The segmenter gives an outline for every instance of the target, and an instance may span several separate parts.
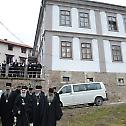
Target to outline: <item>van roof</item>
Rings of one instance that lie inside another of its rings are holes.
[[[84,84],[88,84],[91,83],[89,84],[94,83],[104,83],[102,82],[86,82],[82,83],[76,83],[64,84],[67,85],[75,85]]]

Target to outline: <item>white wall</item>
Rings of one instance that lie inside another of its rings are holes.
[[[91,29],[85,28],[79,28],[79,25],[78,12],[77,8],[72,8],[71,11],[71,15],[72,27],[64,26],[60,26],[59,20],[60,22],[60,17],[59,13],[60,9],[58,6],[54,5],[53,5],[52,20],[53,24],[52,22],[52,30],[68,32],[84,33],[91,34],[96,34],[96,27],[95,14],[94,10],[90,10],[90,21]]]
[[[112,62],[112,56],[110,42],[108,40],[104,40],[104,44],[105,56],[106,68],[107,72],[123,73],[126,73],[126,68],[125,70],[126,66],[126,54],[125,56],[126,52],[126,42],[122,42],[121,44],[122,54],[123,62]]]
[[[0,63],[2,63],[5,59],[6,61],[6,55],[4,54],[14,55],[13,61],[14,60],[15,62],[16,58],[19,63],[20,59],[19,56],[23,57],[28,58],[28,51],[27,49],[26,53],[21,53],[21,47],[15,46],[13,47],[13,51],[8,50],[8,44],[6,44],[0,43]]]
[[[100,71],[99,62],[99,58],[98,49],[97,40],[92,40],[93,56],[93,61],[87,61],[81,60],[80,53],[80,43],[79,38],[73,38],[73,59],[61,59],[60,56],[60,40],[58,36],[53,36],[52,41],[52,51],[53,49],[52,54],[52,70],[67,71],[81,71],[94,72],[98,72]]]
[[[103,35],[111,36],[120,37],[126,37],[126,33],[124,28],[123,17],[122,15],[118,14],[117,15],[117,23],[118,27],[117,25],[119,31],[117,32],[108,31],[108,25],[107,16],[105,12],[100,12],[102,25],[102,31]]]

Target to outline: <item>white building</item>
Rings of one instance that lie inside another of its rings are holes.
[[[117,94],[116,89],[119,88],[118,93],[118,98],[122,95],[119,93],[123,90],[126,84],[126,7],[122,6],[115,5],[97,2],[82,0],[42,0],[42,5],[40,11],[36,32],[35,40],[34,45],[34,51],[39,49],[39,57],[45,69],[43,69],[43,74],[48,75],[48,84],[55,84],[59,85],[67,82],[71,83],[91,81],[103,81],[107,85],[113,90],[112,92]],[[123,89],[119,84],[120,85],[124,85]]]
[[[19,62],[23,63],[27,63],[28,59],[28,56],[31,52],[32,47],[31,47],[28,45],[18,43],[9,41],[6,39],[2,40],[1,38],[0,41],[0,63],[3,63],[5,60],[7,64],[14,62],[16,60]]]

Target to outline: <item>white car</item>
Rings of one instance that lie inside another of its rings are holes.
[[[60,98],[60,99],[63,104],[63,106],[68,106],[73,105],[84,104],[89,103],[87,104],[92,105],[96,104],[98,106],[102,105],[104,101],[108,99],[107,96],[105,85],[101,82],[91,82],[89,83],[83,83],[71,84],[63,85],[58,91]]]
[[[2,94],[3,93],[1,89],[0,91],[0,99]]]

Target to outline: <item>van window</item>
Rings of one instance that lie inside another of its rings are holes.
[[[101,87],[100,83],[90,83],[92,84],[87,84],[87,90],[97,90],[101,89]]]
[[[62,91],[62,94],[67,93],[71,93],[71,86],[70,85],[68,86],[63,87],[61,91]]]
[[[86,85],[85,84],[81,84],[79,85],[73,85],[73,88],[74,92],[86,91]]]

